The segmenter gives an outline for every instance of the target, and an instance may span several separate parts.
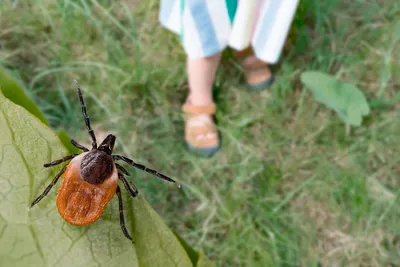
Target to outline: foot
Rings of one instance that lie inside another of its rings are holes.
[[[264,89],[268,87],[272,82],[273,77],[271,72],[269,68],[266,63],[260,60],[254,55],[250,55],[244,59],[242,64],[245,70],[245,77],[247,85],[250,89]]]
[[[262,90],[268,88],[272,84],[273,80],[273,76],[270,69],[266,63],[255,56],[251,48],[242,51],[236,52],[236,56],[242,61],[242,65],[244,69],[245,73],[245,78],[248,89],[255,90]]]
[[[190,151],[194,152],[203,156],[211,156],[215,154],[219,148],[220,142],[217,129],[213,119],[212,115],[215,114],[216,108],[215,104],[211,102],[210,104],[206,105],[197,105],[193,104],[189,99],[183,106],[183,110],[186,116],[185,123],[185,139],[187,146]]]

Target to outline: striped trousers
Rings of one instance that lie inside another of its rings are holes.
[[[230,37],[234,23],[244,23],[249,22],[242,19],[242,21],[235,21],[235,15],[239,12],[237,8],[241,6],[239,1],[253,1],[256,6],[253,18],[246,18],[252,21],[250,37],[250,43],[257,57],[262,60],[271,64],[275,63],[278,61],[297,7],[299,0],[161,0],[159,19],[161,24],[168,29],[180,35],[183,48],[189,57],[194,58],[205,57],[217,54],[229,46],[235,48],[235,43],[230,42]]]

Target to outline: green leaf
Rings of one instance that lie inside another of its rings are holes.
[[[215,264],[208,259],[205,255],[201,249],[199,252],[199,257],[196,267],[215,267]]]
[[[6,70],[0,67],[0,90],[3,94],[3,95],[14,103],[25,108],[29,112],[35,116],[45,124],[48,125],[48,122],[45,117],[41,112],[34,102],[27,96],[25,92],[12,77],[8,74]],[[77,153],[79,150],[70,143],[70,139],[65,131],[61,130],[58,135],[61,141],[64,145],[69,151],[71,153]]]
[[[6,70],[0,67],[0,89],[4,96],[16,104],[23,107],[40,120],[47,125],[49,125],[45,117],[38,108],[34,102],[27,96],[25,92],[15,81],[6,71]]]
[[[302,73],[301,80],[307,88],[309,88],[314,95],[316,100],[335,110],[343,121],[349,125],[360,126],[362,122],[362,117],[368,115],[370,111],[368,103],[363,93],[355,85],[339,81],[332,77],[324,73],[318,72],[310,71]]]
[[[70,153],[75,154],[79,153],[79,149],[72,145],[70,139],[70,138],[65,131],[66,130],[61,130],[58,132],[58,136],[63,145],[67,148]]]
[[[42,192],[62,166],[46,169],[42,164],[62,157],[68,154],[57,136],[44,124],[20,106],[15,105],[0,93],[0,233],[0,266],[136,266],[145,267],[161,266],[165,267],[174,266],[193,266],[185,250],[181,245],[179,241],[145,200],[142,196],[132,200],[125,192],[126,199],[124,209],[126,213],[126,222],[135,240],[136,245],[126,239],[122,233],[119,222],[118,202],[116,197],[109,203],[102,217],[96,222],[88,226],[80,227],[70,225],[61,218],[55,206],[55,197],[58,185],[38,204],[31,209],[28,208],[33,199]],[[209,261],[200,254],[201,263]]]
[[[199,256],[197,252],[181,237],[178,233],[174,231],[174,233],[177,238],[181,244],[184,249],[185,249],[187,254],[189,257],[191,261],[193,266],[195,266],[197,263]]]
[[[133,200],[133,238],[138,245],[136,246],[140,266],[144,267],[185,266],[193,266],[185,250],[173,233],[168,228],[157,214],[144,199],[140,194],[136,199]]]
[[[131,242],[123,236],[119,225],[117,200],[113,199],[106,209],[104,218],[87,227],[78,227],[70,225],[61,218],[55,206],[55,197],[59,184],[37,205],[33,209],[28,208],[33,199],[41,193],[62,166],[49,169],[43,168],[43,163],[60,158],[68,154],[56,135],[44,124],[31,114],[21,107],[13,104],[0,93],[0,219],[0,266],[97,266],[101,264],[105,266],[139,266],[137,260],[135,249]]]
[[[186,251],[186,252],[190,258],[193,265],[193,266],[202,267],[215,267],[215,264],[206,257],[202,250],[198,252],[196,252],[178,233],[174,232],[175,235],[178,239]]]

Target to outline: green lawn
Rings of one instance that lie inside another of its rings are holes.
[[[196,248],[201,248],[220,266],[400,266],[400,102],[392,101],[400,89],[400,0],[321,1],[302,0],[279,65],[275,66],[276,82],[269,92],[253,93],[241,87],[240,69],[228,50],[224,55],[223,63],[218,74],[215,91],[218,107],[217,117],[223,140],[222,150],[212,159],[200,159],[186,152],[182,139],[183,125],[180,107],[186,95],[185,56],[176,36],[162,28],[157,21],[159,0],[142,1],[78,0],[60,1],[44,0],[30,1],[4,0],[0,6],[0,64],[9,69],[26,88],[55,129],[64,128],[70,136],[86,144],[91,144],[81,115],[73,79],[77,79],[83,88],[90,116],[100,138],[111,132],[118,136],[116,149],[140,162],[174,177],[185,186],[182,191],[140,172],[133,172],[136,185],[170,227],[177,231]],[[312,95],[301,85],[299,77],[304,70],[326,71],[344,81],[355,83],[365,94],[373,109],[360,128],[352,128],[350,136],[345,134],[345,126],[336,114],[315,101]]]

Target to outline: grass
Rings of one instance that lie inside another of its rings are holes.
[[[54,128],[63,128],[76,139],[88,145],[89,139],[85,131],[73,81],[76,77],[82,85],[94,126],[100,136],[113,131],[118,137],[117,149],[141,162],[177,178],[184,186],[182,193],[140,172],[135,172],[135,183],[167,223],[193,245],[201,248],[220,266],[400,266],[400,138],[399,101],[395,101],[400,88],[400,27],[400,3],[395,0],[324,1],[306,0],[301,2],[280,63],[275,67],[276,82],[269,92],[251,93],[241,88],[240,69],[230,53],[226,52],[216,81],[217,117],[223,138],[223,149],[212,159],[200,159],[186,152],[182,140],[183,126],[180,108],[187,90],[184,61],[185,57],[177,37],[163,29],[157,22],[158,1],[77,1],[58,1],[42,0],[31,2],[5,0],[0,7],[0,64],[12,71],[44,112]],[[361,88],[373,108],[371,114],[359,128],[353,128],[349,136],[345,135],[345,126],[333,112],[318,104],[299,82],[299,75],[306,70],[318,70],[331,73],[341,80],[353,82]]]

